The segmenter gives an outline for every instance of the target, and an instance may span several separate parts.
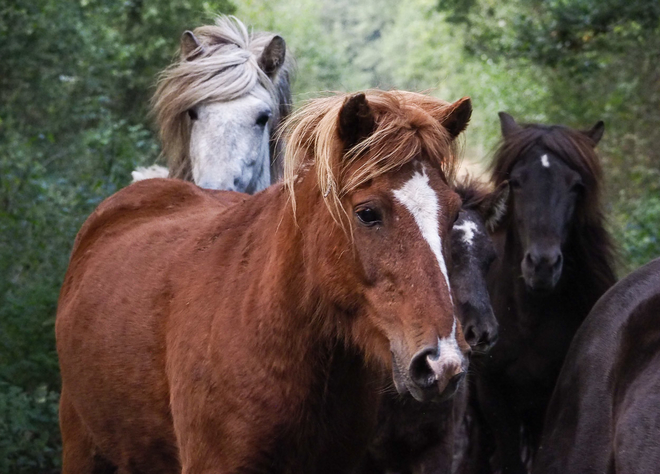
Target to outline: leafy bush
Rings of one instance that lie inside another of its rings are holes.
[[[57,413],[58,405],[58,394],[42,386],[32,392],[27,392],[18,387],[0,383],[0,472],[16,474],[54,474],[60,471],[61,445]]]
[[[626,208],[618,218],[618,225],[615,229],[615,234],[621,246],[625,264],[624,271],[631,271],[654,258],[660,257],[660,197],[656,195],[647,195],[641,198],[624,203]]]

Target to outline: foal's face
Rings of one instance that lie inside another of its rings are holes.
[[[469,350],[455,315],[448,276],[447,261],[450,230],[460,209],[460,199],[445,183],[440,173],[428,163],[414,161],[399,170],[377,178],[355,192],[349,198],[348,210],[353,221],[354,246],[361,272],[362,291],[367,301],[369,323],[387,340],[392,357],[393,378],[399,393],[409,392],[418,400],[452,396],[466,371],[466,354]]]
[[[521,264],[522,274],[528,288],[534,291],[543,292],[551,291],[559,281],[563,266],[562,247],[568,238],[576,205],[582,190],[582,181],[579,174],[550,152],[540,147],[533,147],[522,160],[514,166],[510,174],[510,183],[513,195],[512,204],[517,233],[524,250],[524,255]]]
[[[462,209],[451,231],[451,264],[450,276],[455,302],[465,338],[468,343],[475,352],[483,353],[488,351],[498,339],[498,325],[492,309],[486,281],[486,277],[491,264],[496,258],[495,248],[487,230],[484,218],[476,209]]]

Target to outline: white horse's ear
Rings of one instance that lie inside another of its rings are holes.
[[[182,34],[180,42],[180,56],[181,60],[186,60],[191,61],[204,52],[204,48],[192,31],[187,30]]]
[[[456,137],[467,128],[472,112],[471,98],[467,97],[463,97],[449,106],[450,110],[441,121],[442,125],[448,130],[452,138]]]
[[[364,93],[357,93],[345,99],[339,114],[338,121],[338,129],[339,135],[344,144],[345,149],[350,149],[371,134],[375,127],[375,121],[373,113]]]
[[[502,111],[498,113],[498,115],[500,120],[501,130],[503,137],[507,137],[521,130],[522,128],[515,120],[511,115]]]
[[[602,137],[604,133],[605,126],[602,120],[596,123],[590,130],[586,130],[580,131],[585,135],[591,139],[594,143],[594,147],[598,144]]]
[[[273,38],[263,51],[258,60],[259,67],[271,78],[273,78],[277,72],[284,63],[286,52],[286,44],[283,38],[276,35]]]
[[[479,205],[478,207],[478,211],[484,221],[484,223],[490,232],[494,232],[497,228],[506,214],[507,210],[507,203],[509,195],[509,185],[508,181],[504,181],[493,191],[487,195]]]

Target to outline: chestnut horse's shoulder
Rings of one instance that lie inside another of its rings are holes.
[[[158,179],[139,181],[121,190],[104,200],[84,223],[75,240],[73,251],[74,254],[82,244],[95,240],[95,236],[127,226],[131,227],[168,216],[172,218],[190,218],[196,215],[200,217],[220,213],[232,205],[243,200],[247,195],[228,191],[211,193],[189,182],[175,179]]]

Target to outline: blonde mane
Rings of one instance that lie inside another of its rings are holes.
[[[457,145],[441,122],[450,110],[449,103],[433,97],[413,92],[368,90],[364,94],[375,115],[375,128],[372,135],[345,152],[338,130],[338,116],[347,94],[312,100],[293,114],[285,124],[287,146],[284,162],[284,180],[289,192],[294,214],[296,206],[295,185],[298,175],[314,168],[321,194],[332,216],[338,222],[342,224],[344,211],[341,201],[343,197],[371,179],[375,178],[422,156],[436,163],[449,184],[454,178],[457,158]]]
[[[152,108],[158,124],[162,147],[162,154],[166,157],[171,177],[192,180],[189,154],[191,126],[187,111],[202,103],[233,100],[250,93],[258,93],[258,85],[264,88],[266,97],[261,97],[271,104],[273,112],[271,137],[277,132],[279,122],[289,114],[291,106],[289,82],[293,69],[293,61],[287,53],[284,63],[272,81],[259,67],[258,59],[275,34],[263,32],[250,32],[242,22],[233,16],[219,16],[214,24],[196,28],[193,33],[200,43],[192,60],[180,57],[161,74],[152,102]],[[275,160],[273,139],[271,141],[271,159]]]

